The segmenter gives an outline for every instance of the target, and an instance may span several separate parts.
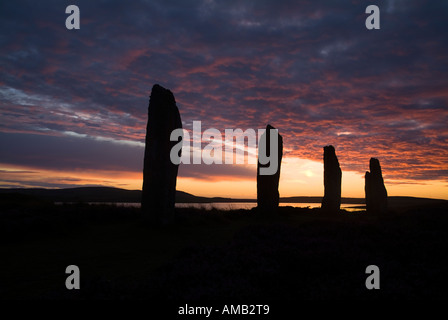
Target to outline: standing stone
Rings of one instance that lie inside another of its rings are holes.
[[[182,127],[180,116],[173,93],[157,84],[153,86],[150,98],[148,110],[148,118],[146,136],[143,175],[142,202],[142,211],[146,219],[157,224],[162,224],[169,223],[174,217],[174,211],[177,175],[178,171],[178,165],[173,164],[170,159],[170,152],[172,148],[179,141],[170,141],[170,136],[172,131]]]
[[[367,171],[365,177],[365,186],[366,204],[366,208],[367,212],[372,214],[379,215],[383,214],[387,212],[387,191],[384,184],[381,167],[378,159],[374,158],[370,158],[370,172]]]
[[[341,183],[342,173],[334,148],[331,144],[330,146],[324,146],[324,196],[322,202],[322,209],[328,211],[339,211],[341,202]]]
[[[259,157],[257,167],[257,201],[258,209],[263,212],[267,212],[277,210],[279,203],[279,192],[278,190],[281,164],[283,149],[283,141],[282,137],[279,133],[277,142],[278,148],[278,166],[275,173],[271,175],[260,175],[260,168],[268,168],[272,163],[264,164],[260,163],[260,148],[264,144],[266,148],[266,155],[270,157],[271,147],[270,139],[271,135],[271,129],[276,130],[275,128],[268,124],[265,131],[260,138],[259,149]]]

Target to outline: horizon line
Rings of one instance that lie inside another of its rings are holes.
[[[29,188],[25,187],[14,187],[10,188],[0,187],[0,190],[20,190],[18,189],[33,190],[41,189],[48,190],[66,190],[71,189],[94,188],[100,188],[117,189],[127,191],[137,191],[142,192],[142,189],[127,189],[118,187],[106,186],[99,185],[97,186],[88,186],[66,187],[33,187]],[[198,195],[188,192],[181,190],[175,190],[181,192],[197,197],[213,199],[214,198],[220,198],[236,200],[244,200],[257,201],[257,198],[237,198],[221,196],[204,196]],[[407,198],[426,199],[437,200],[448,201],[448,199],[436,198],[423,197],[411,196],[400,196],[388,195],[388,198]],[[297,195],[295,196],[288,196],[280,197],[280,199],[295,198],[323,198],[323,195],[313,196],[303,196]],[[365,197],[358,197],[342,196],[341,199],[365,199]]]

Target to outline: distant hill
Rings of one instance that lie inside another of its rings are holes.
[[[8,198],[8,194],[18,194],[34,196],[47,200],[55,202],[141,202],[141,190],[131,190],[109,187],[81,187],[77,188],[57,189],[31,188],[22,188],[0,189],[0,196]],[[213,203],[240,202],[256,202],[256,199],[238,199],[219,197],[200,197],[181,191],[176,191],[176,203]],[[425,206],[429,205],[448,204],[448,200],[410,197],[388,197],[390,207]],[[280,203],[321,203],[322,197],[298,197],[284,197],[280,198]],[[361,206],[365,204],[365,198],[342,198],[342,203],[347,204],[352,204]]]
[[[79,188],[55,189],[34,188],[0,189],[0,194],[12,193],[30,195],[42,198],[56,202],[140,202],[141,196],[141,191],[137,190],[130,190],[108,187],[81,187]]]
[[[13,194],[20,194],[33,196],[56,202],[140,202],[142,191],[140,190],[131,190],[109,187],[80,187],[78,188],[56,189],[34,188],[22,188],[0,189],[0,195]],[[234,199],[218,197],[200,197],[181,191],[176,191],[176,203],[199,203],[222,202],[254,202],[254,199]]]

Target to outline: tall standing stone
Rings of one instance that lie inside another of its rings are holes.
[[[378,159],[374,158],[370,158],[370,172],[367,171],[365,177],[365,185],[366,207],[367,212],[372,214],[379,215],[383,214],[387,212],[387,191],[384,184],[381,167]]]
[[[273,211],[278,208],[279,202],[279,192],[278,190],[281,164],[283,149],[283,140],[281,135],[277,133],[277,144],[278,148],[277,153],[277,168],[274,174],[270,175],[266,175],[260,174],[260,169],[269,167],[272,163],[264,164],[260,163],[260,148],[265,148],[268,158],[271,154],[271,129],[276,130],[275,128],[268,124],[265,131],[260,138],[257,171],[257,201],[258,209],[264,212]]]
[[[172,163],[170,157],[170,152],[173,146],[177,144],[177,141],[170,141],[170,136],[172,131],[182,127],[180,116],[173,93],[157,84],[153,86],[151,93],[148,110],[148,119],[146,133],[143,177],[142,200],[141,202],[143,215],[149,220],[155,223],[169,223],[174,217],[174,211],[177,175],[178,171],[178,165]]]
[[[324,147],[324,196],[322,202],[322,209],[328,211],[339,211],[341,202],[341,185],[342,173],[337,156],[336,156],[334,147],[332,145]]]

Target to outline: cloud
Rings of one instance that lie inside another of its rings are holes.
[[[0,143],[9,150],[1,157],[3,162],[61,168],[107,168],[141,171],[149,91],[156,82],[174,91],[184,125],[200,119],[204,128],[214,127],[223,132],[225,128],[264,128],[268,122],[277,127],[284,138],[285,155],[321,161],[323,145],[334,144],[344,170],[366,171],[370,156],[380,157],[386,179],[405,179],[411,181],[434,179],[448,180],[446,160],[448,156],[448,75],[446,14],[448,7],[446,2],[404,1],[384,1],[379,4],[381,11],[381,30],[369,31],[364,27],[366,4],[362,1],[188,1],[112,1],[108,2],[74,1],[81,8],[81,29],[75,32],[65,29],[65,4],[57,1],[19,1],[2,3],[0,10],[0,117]],[[188,177],[244,177],[253,172],[244,168],[203,165],[182,168],[181,173]]]
[[[85,169],[134,171],[141,171],[143,167],[143,149],[140,145],[132,143],[124,143],[120,141],[106,140],[101,140],[77,134],[71,134],[59,136],[28,134],[0,133],[0,144],[2,151],[3,149],[1,163],[12,164],[34,168],[40,168],[65,171],[73,171]]]

